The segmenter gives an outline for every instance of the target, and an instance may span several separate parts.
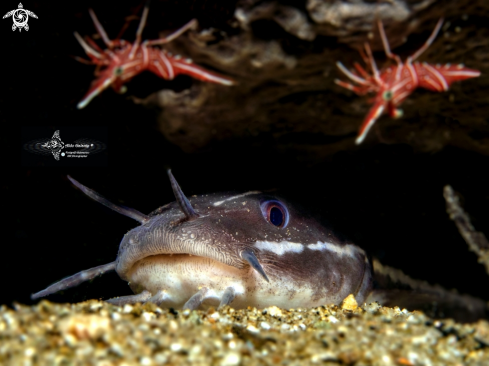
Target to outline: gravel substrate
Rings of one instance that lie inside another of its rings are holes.
[[[0,309],[0,365],[157,365],[161,364],[178,365],[182,364],[203,365],[297,365],[312,364],[335,365],[489,365],[489,324],[485,319],[473,324],[459,324],[451,320],[432,320],[422,313],[384,307],[374,303],[360,307],[348,297],[342,306],[326,306],[310,309],[282,309],[275,307],[240,310],[226,307],[218,311],[212,308],[206,311],[177,311],[160,308],[153,304],[118,307],[96,300],[75,304],[56,304],[44,300],[34,306],[16,305],[14,310],[3,305]]]

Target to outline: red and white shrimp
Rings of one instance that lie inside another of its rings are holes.
[[[171,80],[179,74],[185,74],[200,80],[227,85],[234,85],[234,80],[208,71],[192,63],[191,59],[185,59],[178,55],[173,55],[165,50],[155,47],[170,42],[186,31],[197,26],[197,21],[194,19],[167,37],[154,40],[147,40],[141,43],[141,37],[147,18],[149,9],[146,5],[143,12],[134,43],[118,38],[111,41],[91,8],[89,12],[97,31],[108,49],[101,49],[90,37],[82,38],[77,32],[73,33],[91,61],[76,58],[81,62],[98,65],[94,74],[98,77],[92,83],[90,89],[76,107],[81,110],[95,97],[110,86],[117,92],[122,93],[127,89],[123,84],[142,72],[147,70],[166,80]]]
[[[444,19],[440,19],[432,33],[428,39],[419,50],[407,58],[404,64],[399,56],[392,53],[381,20],[378,21],[378,26],[385,52],[387,57],[395,61],[396,65],[385,68],[379,72],[368,43],[364,44],[366,55],[361,53],[364,60],[372,69],[372,76],[358,63],[353,64],[357,72],[351,72],[338,61],[337,66],[345,75],[357,85],[352,84],[339,80],[335,80],[336,84],[353,91],[360,96],[369,93],[377,93],[373,100],[373,105],[362,124],[355,142],[359,144],[363,141],[368,132],[375,122],[386,111],[391,117],[396,118],[402,116],[402,110],[396,108],[418,87],[439,92],[448,90],[452,82],[480,76],[480,71],[467,68],[463,65],[438,64],[434,65],[423,62],[414,62],[432,43],[441,27]]]

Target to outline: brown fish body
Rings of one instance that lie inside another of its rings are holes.
[[[148,216],[131,209],[125,209],[112,204],[96,193],[70,178],[74,184],[92,198],[116,210],[141,222],[141,224],[128,232],[121,241],[116,261],[112,263],[82,272],[59,282],[36,294],[32,298],[41,297],[75,285],[110,270],[115,270],[122,279],[128,282],[135,295],[112,299],[108,302],[120,304],[142,301],[151,301],[163,306],[178,308],[194,308],[207,305],[231,305],[237,308],[252,306],[260,308],[273,305],[286,308],[319,306],[325,304],[339,304],[348,294],[354,294],[358,303],[364,302],[372,288],[372,274],[370,264],[364,251],[355,245],[341,240],[329,229],[281,198],[255,191],[245,193],[219,194],[195,196],[188,200],[170,173],[170,178],[177,201],[160,208]]]

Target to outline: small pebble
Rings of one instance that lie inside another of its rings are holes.
[[[357,309],[358,308],[358,304],[353,294],[350,294],[344,299],[341,305],[341,308],[344,310],[349,310],[353,311]]]
[[[127,304],[125,305],[124,306],[122,312],[128,314],[126,313],[131,313],[133,309],[133,307],[131,305]]]
[[[279,308],[275,306],[272,306],[265,309],[264,308],[264,312],[265,312],[271,316],[275,317],[279,317],[283,316],[282,310]]]
[[[329,322],[334,323],[338,323],[339,321],[337,318],[331,315],[329,316],[328,317]]]
[[[222,366],[230,366],[239,365],[241,361],[241,358],[239,354],[235,352],[230,352],[232,353],[228,353],[223,359],[220,364]]]
[[[254,333],[259,333],[259,331],[255,326],[251,325],[250,325],[246,328],[249,332]]]

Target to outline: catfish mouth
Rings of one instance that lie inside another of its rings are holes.
[[[223,262],[211,257],[203,256],[196,255],[188,253],[163,253],[161,254],[157,254],[145,257],[135,262],[132,266],[137,266],[144,262],[161,261],[174,262],[178,263],[182,262],[182,263],[190,261],[206,261],[210,263],[214,263],[217,265],[221,265],[226,266],[230,268],[234,268],[241,269]]]
[[[134,263],[126,275],[128,282],[137,286],[138,284],[142,285],[146,288],[153,286],[157,287],[164,287],[169,282],[192,282],[196,278],[204,278],[205,281],[210,280],[219,282],[219,278],[232,277],[241,279],[247,277],[252,273],[248,267],[237,268],[212,258],[183,253],[177,254],[159,254],[146,257]],[[159,286],[154,284],[159,282]]]
[[[221,267],[225,266],[229,271],[241,271],[246,269],[250,266],[264,279],[268,282],[270,282],[261,264],[251,248],[246,248],[232,252],[220,250],[204,242],[194,242],[191,244],[177,240],[176,242],[167,242],[156,244],[148,242],[124,246],[117,259],[117,266],[116,271],[122,279],[129,281],[135,268],[149,262],[161,263],[168,267],[169,263],[177,267],[181,264],[198,262],[204,265],[212,265],[216,267]],[[130,238],[127,242],[131,242]]]
[[[218,259],[211,257],[207,256],[203,256],[187,253],[160,253],[162,254],[157,254],[145,257],[135,262],[132,266],[136,266],[144,261],[163,260],[170,262],[171,261],[179,262],[192,261],[207,261],[210,263],[214,262],[219,265],[223,265],[233,268],[241,269],[245,267],[243,266],[239,268],[218,260]]]
[[[129,232],[121,245],[121,249],[117,259],[117,272],[121,275],[130,271],[132,266],[148,258],[160,257],[177,258],[183,260],[190,258],[199,258],[204,259],[232,267],[241,269],[247,266],[246,262],[237,256],[237,253],[221,250],[204,242],[196,240],[190,243],[180,239],[171,236],[165,240],[146,240],[147,234],[154,232],[150,226],[148,233],[138,231],[142,227],[135,227],[133,232]]]

